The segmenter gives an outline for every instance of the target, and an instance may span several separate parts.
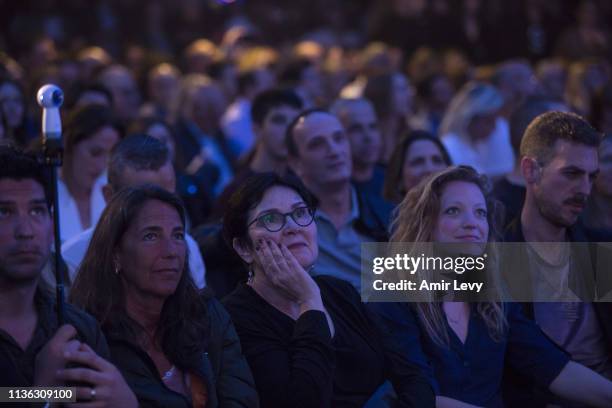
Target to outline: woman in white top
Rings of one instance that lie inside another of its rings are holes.
[[[89,105],[74,111],[69,115],[64,132],[64,159],[58,189],[61,238],[64,241],[88,228],[96,223],[105,206],[101,188],[105,183],[105,172],[110,152],[120,137],[110,109],[101,105]]]
[[[508,122],[498,114],[504,102],[502,94],[492,85],[476,82],[470,82],[464,86],[452,100],[441,124],[439,132],[442,141],[447,149],[453,164],[471,166],[480,172],[492,176],[500,176],[513,170],[514,157],[510,142]]]

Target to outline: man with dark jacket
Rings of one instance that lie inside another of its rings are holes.
[[[575,114],[558,112],[549,112],[539,116],[531,122],[524,134],[520,149],[521,157],[520,166],[526,185],[526,197],[520,217],[514,220],[505,231],[505,242],[526,242],[525,246],[521,247],[519,257],[524,260],[526,274],[529,284],[523,286],[522,292],[515,292],[514,296],[523,299],[548,300],[548,302],[524,303],[524,310],[527,316],[535,320],[544,333],[576,361],[594,370],[608,379],[612,378],[612,324],[609,318],[612,308],[610,303],[592,303],[596,296],[595,285],[599,276],[594,272],[597,260],[590,258],[591,253],[583,246],[553,245],[540,243],[563,243],[583,241],[584,237],[577,222],[592,188],[593,181],[598,171],[598,159],[597,150],[601,136],[583,119]],[[514,263],[517,257],[513,256],[514,260],[506,259],[502,266],[510,283],[516,277],[511,275],[524,272],[508,266]]]
[[[43,171],[35,159],[9,147],[0,147],[0,249],[0,386],[21,387],[44,386],[65,386],[68,381],[78,381],[77,398],[82,401],[96,401],[102,406],[137,406],[136,398],[125,382],[117,369],[105,360],[109,354],[105,340],[95,320],[90,316],[69,305],[65,305],[64,322],[58,322],[55,302],[51,292],[40,279],[41,272],[50,255],[50,250],[53,237],[50,197],[46,189]],[[78,369],[69,366],[77,363]]]

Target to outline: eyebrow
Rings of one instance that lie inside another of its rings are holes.
[[[584,169],[573,165],[569,165],[569,166],[564,167],[560,170],[565,171],[571,171],[583,174],[588,173]],[[592,176],[596,176],[600,172],[599,168],[594,171],[589,173],[588,174]]]
[[[271,212],[275,212],[282,213],[281,209],[275,208],[270,208],[261,211],[254,217],[256,218],[262,215],[267,214]],[[306,206],[306,203],[302,200],[293,203],[290,208],[293,209],[300,207]]]
[[[155,226],[148,226],[141,229],[140,232],[145,232],[149,231],[158,232],[163,231],[163,228],[159,226],[153,225]],[[181,231],[185,230],[183,226],[176,226],[171,230],[173,231],[177,231],[177,230]]]

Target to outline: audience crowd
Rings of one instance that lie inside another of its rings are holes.
[[[612,194],[612,5],[605,1],[412,0],[276,2],[271,0],[77,1],[1,2],[0,56],[0,387],[73,386],[82,407],[559,407],[612,407],[612,303],[597,300],[590,287],[611,283]],[[528,283],[515,288],[502,283],[516,264],[502,256],[483,273],[496,298],[474,302],[434,295],[419,303],[374,303],[361,296],[364,243],[466,243],[475,256],[500,242],[519,243]],[[49,82],[62,88],[62,161],[55,186],[45,156],[36,91]],[[66,291],[62,314],[53,288],[62,274]],[[523,302],[525,291],[546,302]],[[60,253],[55,253],[54,236],[59,230]]]

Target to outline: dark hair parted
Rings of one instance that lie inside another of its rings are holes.
[[[248,213],[261,202],[262,198],[269,189],[276,186],[285,187],[295,191],[304,200],[305,204],[309,207],[315,208],[318,204],[316,198],[306,188],[299,179],[294,176],[289,175],[285,176],[280,176],[275,173],[270,172],[255,174],[246,179],[230,198],[227,204],[223,220],[223,236],[229,246],[232,247],[233,238],[237,239],[251,249],[252,243],[248,236]]]
[[[51,195],[49,189],[50,183],[44,168],[33,155],[28,154],[12,146],[6,146],[0,145],[0,179],[8,179],[19,180],[32,179],[41,185],[44,191],[46,201],[48,208],[52,208]]]
[[[299,157],[299,153],[296,142],[294,138],[294,131],[296,126],[302,121],[312,114],[318,113],[322,113],[327,114],[333,116],[329,111],[324,109],[318,108],[312,108],[303,111],[291,121],[287,128],[285,135],[285,143],[288,150],[289,155],[295,157]]]
[[[80,142],[90,137],[96,132],[104,127],[109,126],[117,128],[117,124],[112,113],[111,109],[105,106],[96,104],[92,104],[78,108],[70,113],[66,122],[64,133],[65,139],[65,150],[67,154],[70,154],[76,145]]]
[[[303,105],[299,96],[293,91],[289,89],[275,89],[271,90],[265,91],[256,96],[252,104],[251,110],[251,114],[253,122],[258,125],[262,125],[265,119],[272,109],[278,108],[283,106],[287,106],[297,110],[301,110]]]
[[[404,134],[398,143],[389,161],[386,172],[383,190],[383,197],[391,202],[397,203],[401,201],[405,194],[402,181],[404,163],[406,158],[407,153],[414,142],[421,140],[429,141],[436,145],[443,159],[447,166],[452,165],[450,157],[445,147],[438,138],[426,131],[422,130],[410,131]]]
[[[127,137],[120,141],[113,149],[110,156],[108,170],[108,182],[116,190],[123,188],[122,181],[122,173],[128,168],[141,171],[146,170],[156,171],[168,162],[169,158],[169,152],[166,145],[153,137],[143,134],[135,134]]]
[[[577,114],[554,111],[542,114],[535,118],[529,125],[526,130],[520,145],[520,152],[521,156],[528,156],[534,158],[541,164],[547,164],[554,154],[555,145],[558,140],[566,141],[571,143],[580,144],[596,148],[599,146],[601,139],[601,134],[592,127],[587,121]]]
[[[147,185],[134,188],[126,188],[114,195],[99,220],[84,258],[78,270],[78,274],[70,292],[70,301],[95,317],[107,334],[119,336],[140,347],[147,342],[144,328],[127,314],[124,288],[120,276],[114,272],[114,254],[122,238],[145,204],[150,201],[155,200],[165,203],[176,209],[184,225],[185,221],[185,211],[180,199],[175,195],[155,186]],[[199,361],[197,356],[205,351],[208,342],[209,320],[205,299],[195,286],[189,271],[188,257],[175,292],[165,300],[157,328],[156,337],[160,339],[163,352],[170,361],[182,370],[195,369]]]

